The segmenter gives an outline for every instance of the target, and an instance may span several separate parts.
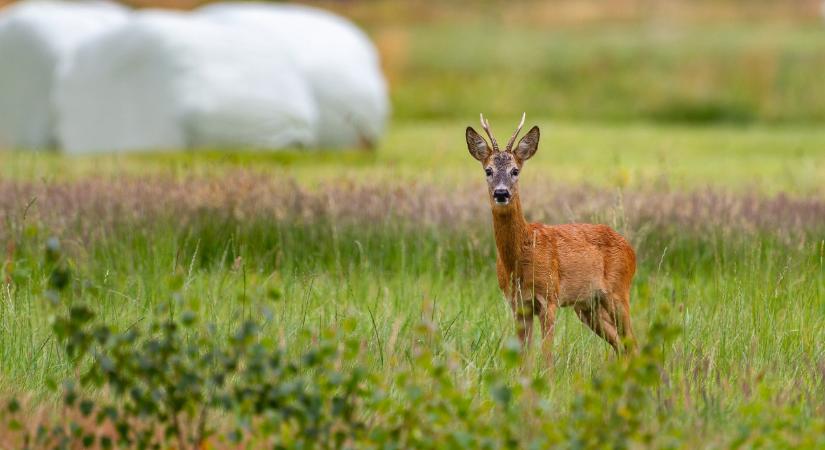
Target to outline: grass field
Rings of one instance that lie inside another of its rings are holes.
[[[463,2],[425,4],[399,2],[357,3],[338,6],[341,11],[362,24],[377,42],[391,86],[395,116],[402,119],[462,118],[477,115],[479,111],[517,117],[524,110],[533,115],[570,120],[630,121],[643,120],[659,123],[711,124],[716,123],[822,123],[825,118],[823,83],[819,82],[825,63],[825,31],[817,2],[805,0],[782,2],[693,2],[678,0],[664,4],[626,0],[605,5],[599,1],[560,1],[488,2],[488,8],[474,8]]]
[[[387,47],[393,50],[386,62],[397,86],[392,95],[400,117],[420,118],[470,116],[481,110],[517,116],[525,109],[535,114],[570,119],[625,121],[643,119],[657,122],[696,123],[808,122],[821,123],[825,118],[825,111],[819,101],[825,94],[818,80],[825,64],[825,28],[820,24],[725,24],[693,26],[664,21],[630,25],[602,24],[575,27],[545,26],[503,26],[493,20],[474,22],[427,24],[405,30],[401,36],[389,34]]]
[[[473,385],[503,365],[499,355],[514,334],[512,319],[495,281],[495,252],[481,171],[462,145],[463,122],[400,122],[376,152],[254,154],[249,152],[69,158],[46,154],[0,153],[2,239],[7,242],[0,316],[0,390],[43,397],[47,379],[67,376],[67,357],[48,331],[52,308],[46,300],[50,274],[44,251],[48,237],[59,237],[71,278],[69,298],[87,303],[118,330],[149,320],[160,303],[191,310],[216,322],[218,335],[228,333],[248,317],[266,317],[264,334],[290,343],[305,329],[315,333],[354,317],[354,334],[367,348],[369,368],[385,378],[411,363],[418,323],[428,315],[444,347],[460,356],[452,375]],[[637,125],[577,125],[538,120],[547,131],[538,155],[528,163],[522,183],[528,217],[549,222],[594,221],[610,224],[629,236],[639,254],[639,267],[632,291],[634,326],[643,343],[656,318],[681,327],[682,333],[664,349],[664,384],[657,389],[657,405],[669,405],[669,421],[684,432],[683,445],[726,446],[748,421],[757,396],[761,410],[793,410],[788,421],[804,430],[825,413],[825,202],[822,197],[825,174],[825,133],[815,128],[721,127],[699,129]],[[565,416],[583,381],[611,366],[610,349],[566,311],[561,314],[555,345],[555,370],[547,373],[538,362],[530,372],[548,378],[552,421]]]
[[[81,379],[109,351],[74,359],[68,352],[64,315],[83,304],[118,337],[142,329],[146,340],[126,346],[125,374],[145,365],[160,387],[125,395],[112,385],[85,388],[85,395],[131,406],[129,398],[166,398],[170,391],[189,392],[177,365],[199,359],[209,345],[230,342],[249,319],[262,325],[258,342],[304,369],[254,379],[253,390],[274,378],[276,394],[300,399],[249,417],[244,404],[221,408],[210,402],[209,426],[219,433],[206,448],[244,448],[223,440],[235,426],[266,435],[273,420],[284,448],[825,448],[825,127],[825,31],[815,2],[657,2],[622,0],[605,7],[601,1],[485,2],[486,8],[469,8],[469,2],[320,2],[356,20],[376,42],[389,83],[394,114],[387,134],[377,149],[332,151],[223,149],[69,157],[48,152],[0,152],[0,407],[6,397],[24,399],[21,428],[37,433],[37,424],[66,424],[80,413],[65,404],[69,389],[54,385],[64,379]],[[559,314],[552,371],[534,353],[519,356],[511,313],[497,286],[492,226],[482,170],[467,152],[463,131],[484,111],[501,140],[524,110],[543,132],[538,154],[526,165],[520,182],[527,219],[549,223],[604,222],[627,236],[639,254],[630,307],[642,354],[619,359],[566,309]],[[146,343],[163,332],[150,324],[169,318],[181,325],[190,314],[206,324],[181,338],[195,350],[176,353],[156,369]],[[316,407],[314,419],[350,436],[337,447],[298,420],[277,422],[297,404]],[[327,368],[337,377],[363,375],[356,401],[341,401],[341,384],[325,392]],[[0,449],[22,447],[20,437],[7,422],[11,407],[0,410]],[[304,362],[352,344],[357,354],[306,370]],[[227,370],[237,387],[244,384],[248,363]],[[341,411],[353,411],[361,430],[336,420]],[[245,446],[277,448],[270,436]],[[145,413],[138,423],[169,418]],[[198,0],[169,0],[184,8]]]
[[[537,184],[571,184],[607,188],[623,188],[691,191],[708,188],[724,191],[753,192],[764,194],[821,195],[825,188],[825,129],[817,125],[692,127],[681,125],[575,123],[528,116],[528,123],[538,124],[542,130],[541,151],[524,174],[526,190]],[[477,128],[477,113],[462,120],[404,121],[395,124],[379,149],[373,152],[353,151],[292,151],[265,153],[250,151],[204,151],[66,158],[53,154],[33,153],[0,154],[0,175],[7,179],[53,181],[79,179],[93,174],[98,177],[156,174],[178,177],[221,174],[231,170],[243,169],[289,180],[305,187],[343,179],[356,183],[400,182],[449,188],[473,182],[477,189],[484,188],[478,167],[466,152],[463,131],[468,124]],[[493,128],[503,134],[514,117],[492,116]]]

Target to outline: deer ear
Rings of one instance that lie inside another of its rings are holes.
[[[476,160],[483,162],[490,156],[490,148],[485,141],[473,128],[468,126],[466,130],[466,140],[469,152]]]
[[[538,146],[540,136],[540,132],[538,126],[533,126],[528,132],[528,133],[523,136],[514,150],[514,155],[522,162],[530,158],[536,153]]]

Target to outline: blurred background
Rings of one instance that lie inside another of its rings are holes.
[[[274,170],[289,164],[288,176],[304,181],[342,176],[390,178],[421,177],[422,168],[440,168],[438,179],[478,179],[463,143],[463,127],[477,124],[480,111],[490,117],[495,132],[505,138],[525,110],[528,124],[541,124],[543,143],[554,152],[532,162],[537,173],[552,173],[552,180],[613,186],[698,188],[708,186],[774,192],[819,193],[823,190],[825,129],[825,2],[818,0],[760,1],[730,0],[653,0],[439,1],[344,0],[296,2],[330,11],[352,22],[366,33],[377,51],[389,99],[380,98],[375,114],[362,122],[377,126],[370,137],[357,134],[328,146],[321,140],[319,147],[378,148],[371,156],[302,156],[288,152],[270,158]],[[131,7],[189,10],[209,4],[195,0],[136,0],[123,3]],[[4,173],[41,172],[43,161],[28,164],[19,156],[6,160],[18,168]],[[241,150],[246,145],[223,145],[221,140],[206,140],[208,148]],[[89,167],[75,161],[66,169],[83,173]],[[247,166],[265,162],[241,158],[234,163]],[[356,100],[348,105],[352,115],[364,106]],[[314,147],[297,141],[285,147]],[[137,164],[134,160],[118,169],[129,170]],[[110,161],[98,159],[93,164],[96,169]],[[143,160],[138,165],[151,165],[159,160]],[[192,147],[188,142],[167,148]],[[84,95],[106,101],[105,95]],[[377,89],[384,96],[383,79]],[[202,165],[203,158],[187,162]],[[137,131],[144,136],[158,133]]]
[[[370,32],[378,46],[390,82],[395,118],[450,117],[474,117],[480,111],[516,117],[525,109],[529,115],[592,120],[643,120],[690,123],[821,122],[825,120],[825,8],[820,0],[758,1],[733,0],[709,1],[666,0],[566,1],[536,1],[428,2],[358,1],[314,3],[349,16]]]
[[[512,118],[526,110],[530,116],[613,121],[640,120],[692,123],[825,122],[825,2],[818,0],[692,0],[647,0],[439,1],[343,0],[299,2],[334,11],[363,27],[376,43],[390,87],[394,119],[474,117],[481,111]],[[157,7],[189,10],[207,3],[199,0],[134,0],[121,2],[138,8]]]

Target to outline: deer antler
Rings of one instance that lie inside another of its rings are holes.
[[[484,118],[482,113],[480,116],[481,126],[485,131],[491,142],[492,147],[495,152],[499,152],[500,150],[498,146],[497,142],[492,133],[489,126],[489,122]]]
[[[509,140],[505,149],[505,151],[510,152],[512,151],[512,147],[517,137],[525,122],[526,115],[525,111],[522,116],[521,121],[518,126],[518,127],[514,133]]]

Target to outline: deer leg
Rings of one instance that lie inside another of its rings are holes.
[[[541,315],[539,316],[543,335],[542,344],[542,352],[548,367],[552,367],[553,363],[552,346],[553,348],[555,325],[556,320],[557,304],[554,302],[549,302],[543,299],[539,299],[542,305]]]
[[[517,334],[522,345],[522,349],[526,352],[530,347],[532,339],[534,312],[532,301],[527,301],[517,292],[511,300],[511,306],[514,316]]]
[[[603,339],[607,340],[604,335],[599,322],[598,319],[594,318],[593,312],[593,308],[589,306],[575,306],[574,310],[581,321],[596,334]]]
[[[600,312],[603,309],[598,305],[591,306],[578,306],[574,308],[577,315],[581,321],[600,337],[610,344],[616,352],[619,352],[617,345],[618,338],[612,339],[610,334],[602,320]],[[615,329],[613,329],[613,333],[615,334]]]
[[[526,352],[530,347],[532,339],[533,323],[534,317],[532,312],[522,312],[516,311],[514,314],[516,325],[517,334],[522,346],[522,349]]]
[[[617,330],[614,313],[611,310],[611,308],[604,304],[603,304],[598,307],[598,318],[605,336],[604,337],[617,353],[618,354],[622,353],[623,346]]]
[[[615,337],[620,346],[614,347],[623,351],[617,353],[626,352],[634,348],[632,331],[630,327],[630,320],[628,308],[625,308],[626,303],[618,296],[614,295],[601,296],[600,307],[600,320],[605,323],[604,327],[610,336],[615,331]]]
[[[629,308],[629,295],[622,298],[618,298],[610,305],[612,308],[612,315],[618,334],[622,341],[625,352],[635,352],[636,347],[636,343],[634,335],[632,331],[631,318]]]

